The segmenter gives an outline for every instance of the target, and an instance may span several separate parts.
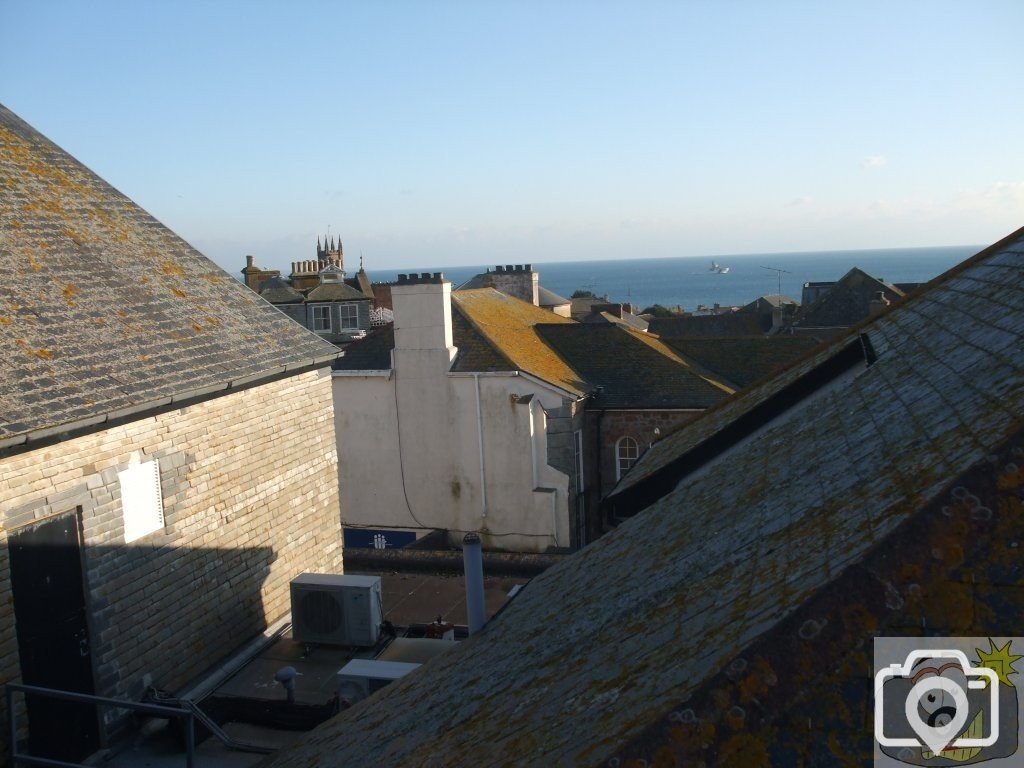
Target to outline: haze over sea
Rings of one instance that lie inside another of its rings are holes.
[[[889,283],[927,282],[980,250],[983,246],[946,246],[936,247],[757,254],[720,255],[700,257],[533,263],[543,287],[566,298],[580,288],[617,302],[631,302],[641,309],[655,304],[692,311],[700,304],[743,305],[760,296],[779,293],[779,273],[765,267],[787,270],[781,274],[781,293],[800,302],[803,282],[836,281],[855,266]],[[443,272],[455,287],[495,264],[473,267],[420,267],[392,272],[370,270],[373,281],[392,281],[402,272]],[[725,275],[711,271],[712,261],[730,269]]]

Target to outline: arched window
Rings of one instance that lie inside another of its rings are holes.
[[[619,439],[616,443],[616,481],[620,480],[627,470],[635,463],[639,456],[639,449],[637,441],[630,437],[626,436]]]

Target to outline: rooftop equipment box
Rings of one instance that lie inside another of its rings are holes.
[[[383,618],[380,578],[375,576],[343,575],[303,573],[291,581],[292,635],[297,642],[369,647],[377,643]]]

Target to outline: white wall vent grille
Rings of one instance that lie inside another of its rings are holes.
[[[133,465],[118,473],[123,513],[125,544],[137,540],[164,527],[163,505],[158,460],[153,460]]]

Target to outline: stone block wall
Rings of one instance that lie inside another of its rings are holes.
[[[8,536],[58,514],[76,514],[81,538],[94,677],[97,695],[140,698],[146,684],[177,691],[290,610],[289,581],[302,571],[342,572],[342,549],[330,375],[326,370],[309,372],[0,460],[0,683],[21,680],[7,543]],[[126,545],[118,473],[133,462],[159,460],[165,528]]]
[[[588,444],[588,458],[592,463],[597,462],[600,470],[599,489],[595,489],[594,497],[589,504],[589,516],[600,527],[598,506],[601,499],[615,487],[617,463],[616,443],[620,438],[628,436],[637,441],[640,455],[644,453],[652,443],[665,437],[699,416],[703,411],[657,410],[646,410],[624,411],[588,411],[588,428],[591,438]],[[654,429],[660,429],[660,434],[655,434]]]

